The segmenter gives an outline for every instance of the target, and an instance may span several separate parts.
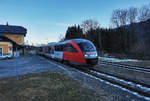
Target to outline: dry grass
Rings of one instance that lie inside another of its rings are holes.
[[[138,81],[138,82],[142,82],[146,84],[150,84],[150,78],[149,80],[150,76],[148,73],[139,72],[131,70],[121,68],[117,68],[112,66],[102,66],[98,65],[94,67],[100,70],[105,71],[105,72],[114,74],[120,76],[120,75],[126,78],[132,79]]]
[[[144,60],[146,61],[133,62],[121,62],[121,64],[133,65],[134,66],[139,66],[147,68],[150,68],[150,61],[148,61]]]
[[[48,72],[46,73],[33,74],[22,76],[21,76],[19,81],[15,80],[15,78],[12,78],[0,80],[0,101],[98,101],[102,100],[101,101],[105,100],[106,96],[101,96],[95,93],[94,91],[82,86],[79,82],[73,80],[65,75],[60,73]]]

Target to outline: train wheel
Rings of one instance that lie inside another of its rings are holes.
[[[70,63],[66,60],[61,61],[64,63],[62,64],[68,65]]]

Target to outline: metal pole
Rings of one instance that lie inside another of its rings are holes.
[[[19,80],[19,74],[17,69],[17,65],[15,69],[16,73],[16,80]],[[16,48],[16,54],[17,52],[17,46]]]
[[[100,52],[102,57],[103,55],[103,51],[102,46],[101,33],[100,31],[99,35],[99,39],[98,37],[99,41],[99,48],[101,49],[98,49],[102,51]]]

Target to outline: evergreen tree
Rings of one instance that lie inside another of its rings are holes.
[[[78,25],[79,26],[74,25],[76,26],[67,27],[69,28],[67,29],[65,39],[69,39],[78,38],[83,38],[83,33],[82,28]]]

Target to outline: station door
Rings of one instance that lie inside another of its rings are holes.
[[[0,55],[2,55],[2,48],[0,48]]]

